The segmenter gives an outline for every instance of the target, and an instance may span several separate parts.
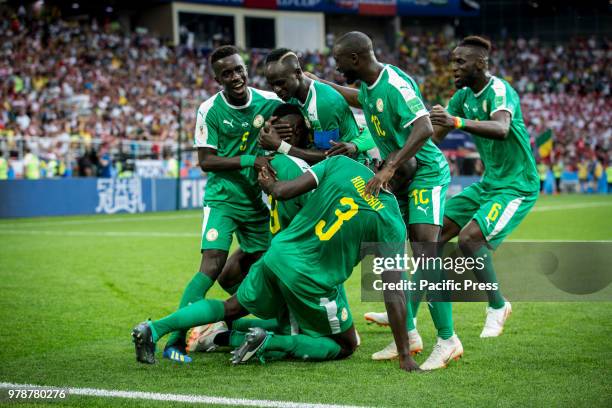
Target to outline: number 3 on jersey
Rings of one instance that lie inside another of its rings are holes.
[[[245,131],[241,138],[240,152],[241,151],[245,151],[247,146],[247,143],[250,132],[249,131]]]
[[[279,216],[278,211],[278,204],[276,200],[270,195],[268,196],[270,203],[270,231],[273,235],[277,233],[281,228]]]
[[[344,222],[349,220],[357,214],[358,210],[358,206],[352,198],[348,197],[344,197],[340,199],[340,206],[348,206],[345,212],[337,208],[335,214],[337,218],[325,232],[326,220],[320,220],[315,227],[315,232],[321,241],[329,241],[338,231]]]

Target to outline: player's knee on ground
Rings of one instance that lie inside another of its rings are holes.
[[[336,359],[340,359],[348,357],[354,353],[358,347],[358,341],[356,332],[354,326],[348,330],[338,335],[332,336],[334,341],[341,347],[339,354],[336,357]]]
[[[228,253],[227,251],[217,250],[206,250],[202,252],[202,257],[200,267],[200,272],[206,275],[215,281],[221,273],[226,262]]]

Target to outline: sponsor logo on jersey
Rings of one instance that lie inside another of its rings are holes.
[[[416,114],[418,111],[422,109],[422,105],[421,101],[417,98],[415,97],[407,102],[408,107],[412,113]]]
[[[378,98],[376,102],[376,108],[378,112],[382,113],[384,109],[384,104],[382,99],[380,98]]]
[[[348,311],[346,307],[344,307],[341,312],[341,319],[344,323],[348,318]]]
[[[215,228],[211,228],[206,234],[206,239],[211,242],[217,240],[218,236],[219,235],[217,230]]]
[[[231,127],[232,128],[234,127],[233,123],[233,119],[231,120],[224,119],[223,122],[223,124],[225,124]]]
[[[256,128],[260,128],[262,127],[264,123],[264,119],[262,115],[258,115],[254,118],[253,125]]]

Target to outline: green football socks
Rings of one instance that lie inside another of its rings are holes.
[[[201,272],[197,272],[185,288],[179,304],[179,309],[204,298],[209,289],[213,286],[214,282],[210,277]],[[166,346],[178,346],[184,349],[185,345],[186,330],[172,332]]]
[[[483,269],[474,268],[473,271],[479,282],[488,283],[498,283],[494,267],[493,266],[493,258],[492,253],[486,245],[482,245],[473,255],[477,258],[482,258],[484,265]],[[504,307],[505,302],[500,290],[495,290],[487,291],[488,300],[490,308],[499,309]]]
[[[184,307],[169,315],[161,319],[148,323],[153,332],[153,339],[156,343],[160,338],[169,333],[177,330],[181,330],[185,331],[192,327],[223,320],[225,314],[224,309],[224,302],[220,300],[209,300],[203,299]]]

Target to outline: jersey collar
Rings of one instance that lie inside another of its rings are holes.
[[[389,65],[385,64],[379,75],[375,82],[370,86],[367,86],[367,90],[371,90],[376,87],[382,78],[382,77],[387,69],[388,66]]]
[[[250,106],[252,99],[252,91],[250,87],[247,87],[248,97],[247,101],[244,105],[238,106],[232,105],[225,97],[223,91],[220,91],[221,96],[226,104],[230,107],[234,109],[238,109],[238,110],[247,108]]]
[[[302,106],[302,108],[308,104],[311,98],[315,91],[315,82],[317,81],[311,80],[311,84],[310,84],[308,93],[304,103],[300,103],[302,102],[297,98],[295,98],[295,99],[301,108]]]
[[[494,78],[493,76],[490,76],[490,78],[486,85],[477,93],[474,93],[474,96],[477,98],[489,87],[492,82],[493,82]]]

